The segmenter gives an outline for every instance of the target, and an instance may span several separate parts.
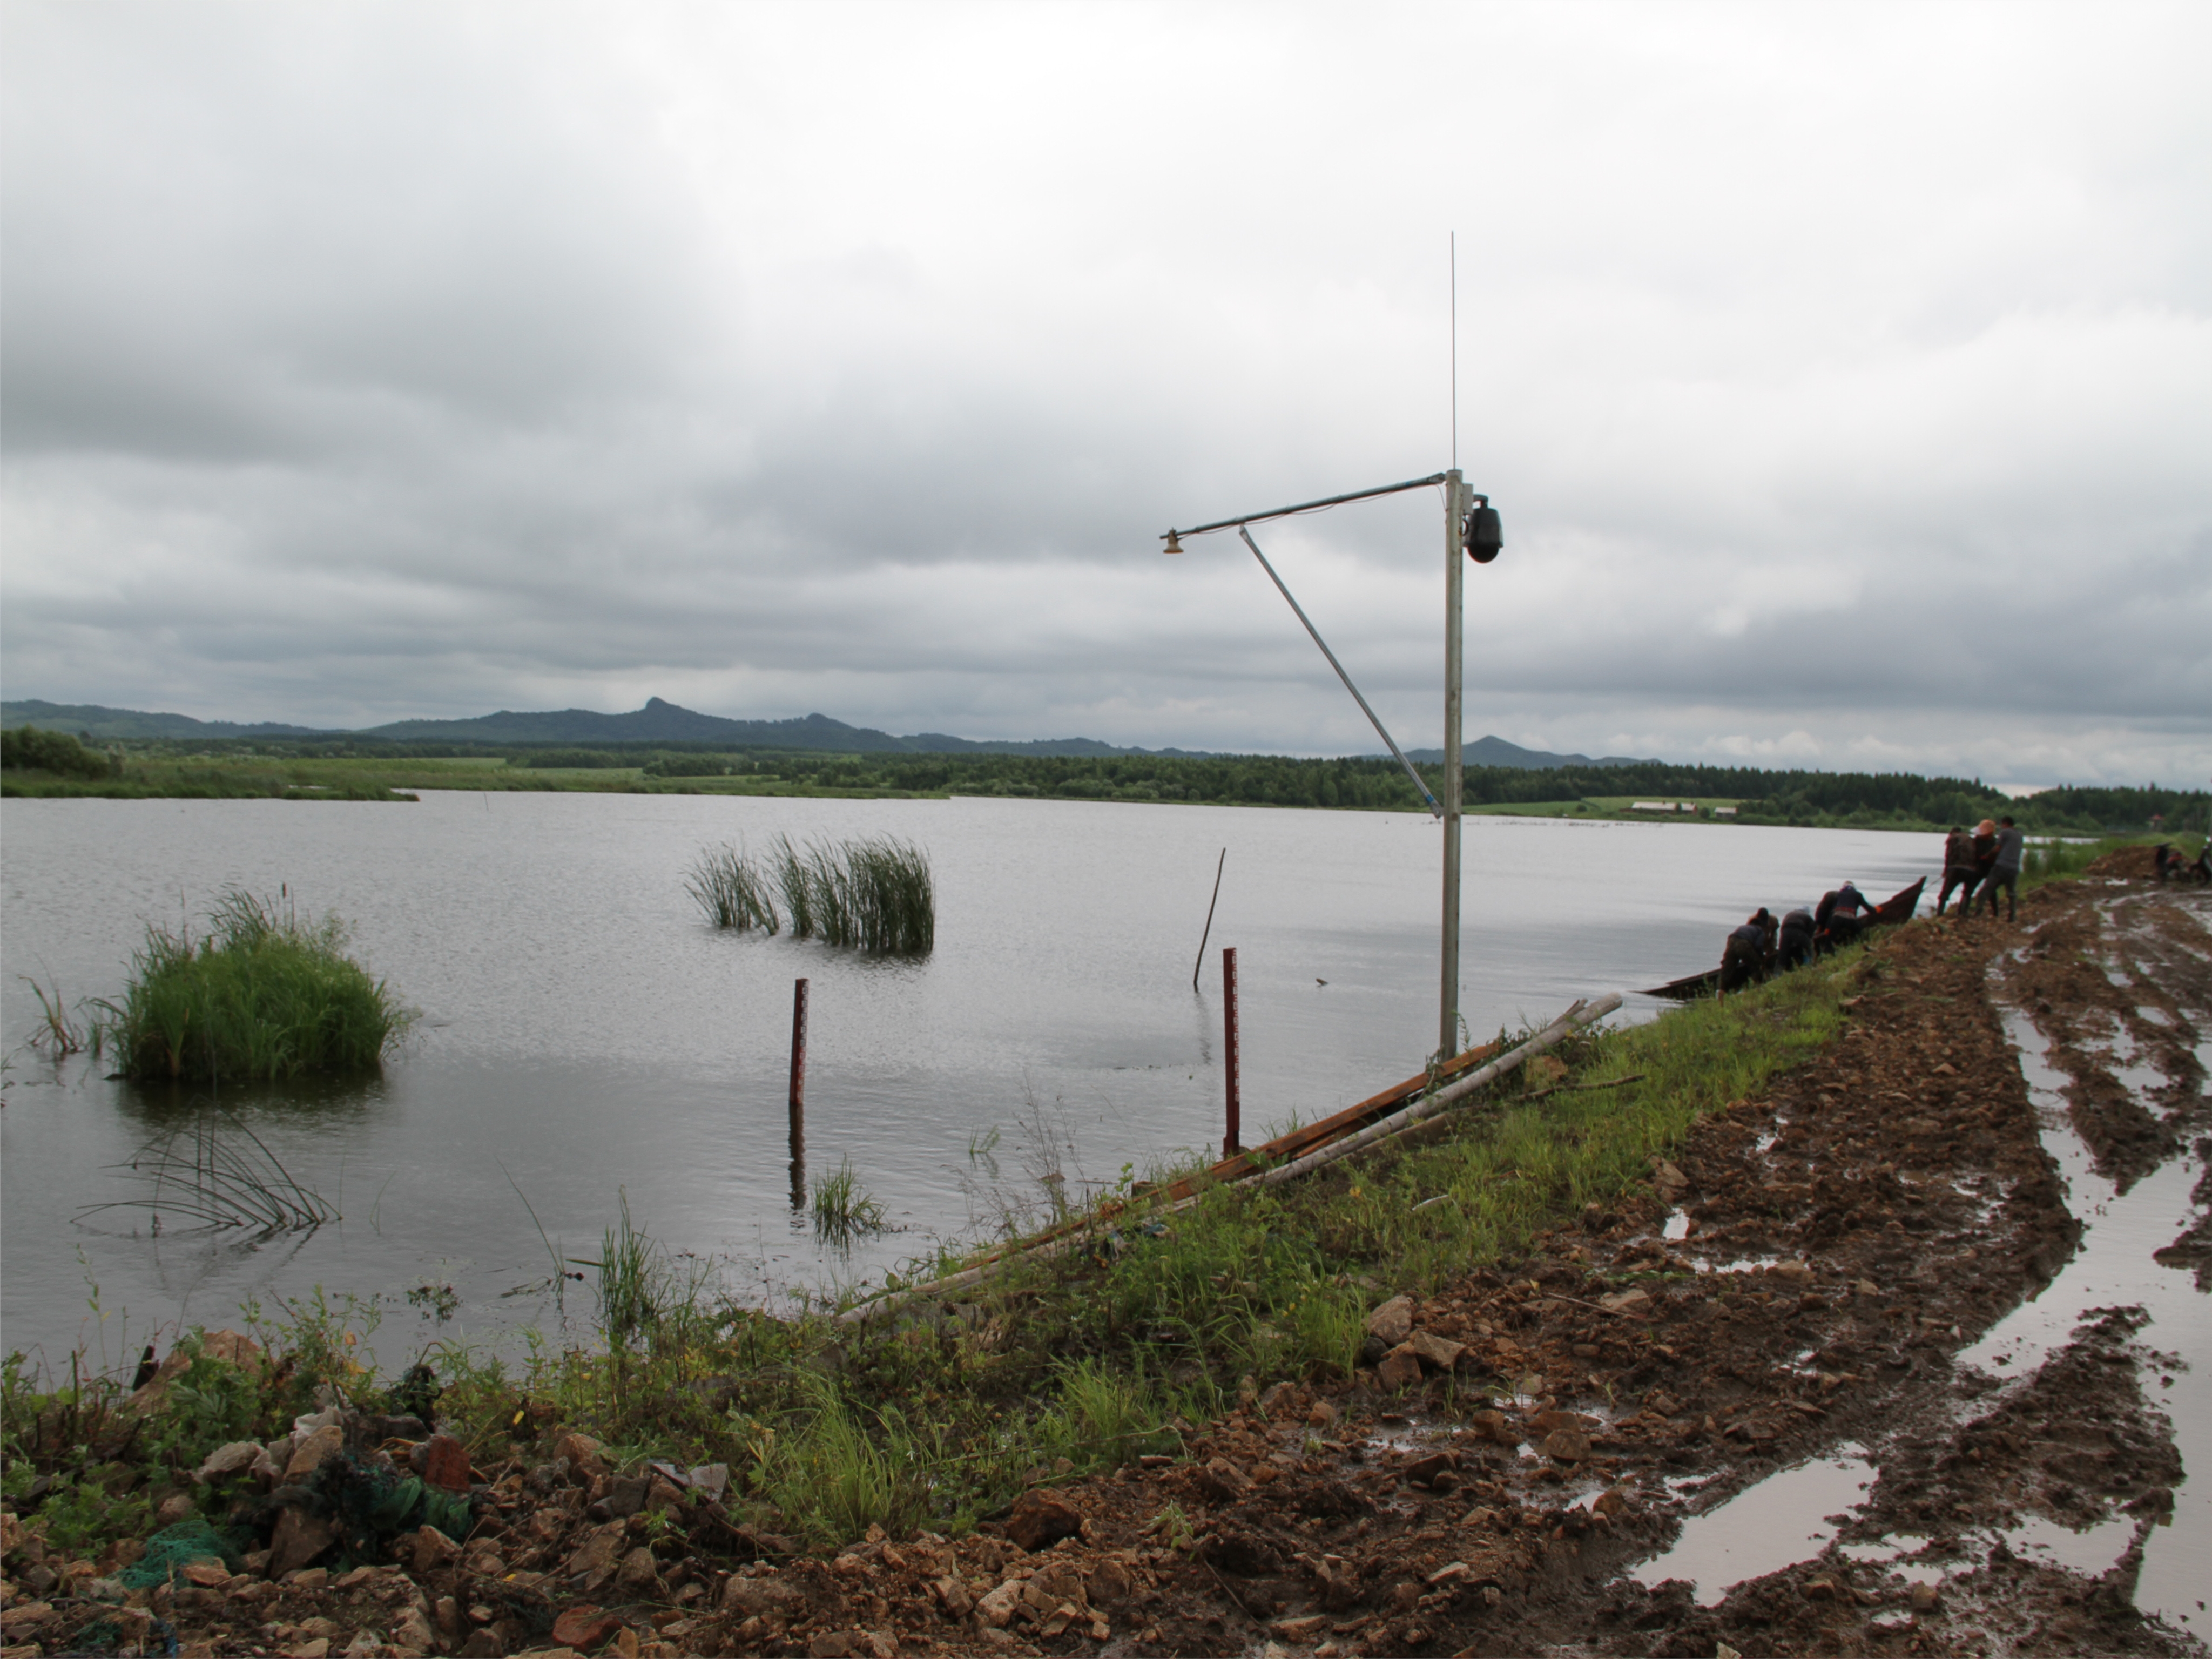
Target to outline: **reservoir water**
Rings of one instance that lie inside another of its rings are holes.
[[[1000,799],[853,801],[606,794],[447,793],[414,804],[8,799],[0,808],[0,1042],[15,1049],[38,1024],[31,975],[70,1002],[119,994],[147,923],[199,926],[211,901],[234,884],[350,921],[356,952],[424,1016],[380,1078],[350,1084],[173,1090],[112,1081],[87,1055],[55,1066],[14,1053],[0,1127],[0,1344],[63,1364],[77,1343],[113,1363],[163,1325],[236,1323],[240,1302],[327,1290],[384,1297],[380,1358],[436,1337],[483,1340],[556,1321],[550,1255],[592,1258],[623,1195],[638,1225],[764,1297],[872,1279],[944,1238],[976,1236],[1055,1166],[1073,1193],[1222,1137],[1220,947],[1239,950],[1245,1139],[1332,1110],[1419,1071],[1436,1041],[1439,831],[1425,816]],[[1467,821],[1462,1009],[1475,1035],[1544,1022],[1576,998],[1656,983],[1715,963],[1726,929],[1762,902],[1779,912],[1851,877],[1878,899],[1936,866],[1937,838],[1866,832],[1473,817]],[[703,847],[889,832],[928,850],[938,887],[937,949],[921,961],[878,961],[805,942],[710,929],[683,885]],[[143,1212],[80,1212],[142,1190],[119,1164],[214,1105],[253,1129],[295,1177],[341,1210],[339,1223],[270,1239],[148,1228]],[[832,1249],[793,1209],[785,1107],[793,979],[811,980],[806,1176],[849,1164],[901,1230]],[[1221,849],[1226,870],[1198,990],[1190,979]],[[443,1322],[404,1300],[424,1285],[455,1292]],[[1621,1018],[1650,1018],[1662,1006],[1632,995]],[[589,1314],[588,1295],[570,1285],[567,1313]]]

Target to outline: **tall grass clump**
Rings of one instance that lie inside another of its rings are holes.
[[[726,844],[703,851],[686,877],[686,886],[715,927],[736,930],[758,928],[770,934],[779,932],[781,921],[775,906],[774,875],[756,865],[741,848]]]
[[[389,986],[345,954],[349,929],[334,915],[309,925],[264,898],[232,888],[216,902],[203,938],[149,925],[145,945],[135,955],[131,980],[120,1002],[102,999],[94,1031],[95,1050],[116,1049],[123,1073],[135,1078],[199,1080],[281,1079],[307,1072],[349,1073],[374,1070],[412,1022]]]
[[[635,1349],[656,1353],[681,1352],[706,1339],[713,1325],[711,1270],[695,1258],[678,1255],[634,1223],[625,1188],[618,1188],[618,1213],[615,1224],[605,1230],[599,1259],[571,1258],[574,1265],[597,1270],[600,1327],[611,1349],[620,1352]]]
[[[848,1158],[841,1161],[840,1168],[814,1182],[811,1200],[814,1231],[818,1238],[843,1248],[854,1237],[886,1230],[886,1216],[881,1203],[860,1187]]]
[[[810,1543],[831,1547],[864,1536],[872,1525],[901,1535],[933,1516],[931,1476],[946,1474],[895,1407],[872,1413],[878,1419],[872,1434],[861,1419],[861,1407],[819,1379],[809,1378],[801,1383],[801,1425],[781,1441],[770,1441],[754,1478],[755,1486]]]
[[[802,850],[787,837],[780,837],[773,861],[792,933],[799,938],[818,937],[830,945],[883,954],[922,954],[934,947],[934,890],[927,854],[893,837],[866,837],[839,842],[809,842]]]

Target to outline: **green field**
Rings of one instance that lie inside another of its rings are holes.
[[[5,795],[401,799],[423,790],[572,790],[872,799],[985,797],[1425,812],[1412,781],[1388,757],[1141,754],[1074,756],[716,749],[702,744],[612,745],[410,744],[378,739],[211,740],[118,739],[84,750],[73,738],[22,728],[11,732],[0,789]],[[1981,781],[1894,774],[1823,773],[1651,763],[1545,769],[1470,766],[1465,772],[1465,809],[1472,814],[1890,830],[1923,833],[2011,811],[2031,833],[2170,835],[2212,828],[2212,793],[2157,788],[2058,787],[2017,800]],[[1698,813],[1635,813],[1637,800],[1692,801]],[[1427,788],[1442,788],[1441,766],[1421,768]]]

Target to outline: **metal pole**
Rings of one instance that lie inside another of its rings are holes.
[[[1224,1156],[1233,1156],[1241,1150],[1241,1109],[1239,1073],[1240,1061],[1236,948],[1225,947],[1223,952],[1226,1086]]]
[[[1467,506],[1461,471],[1455,467],[1445,474],[1446,628],[1443,830],[1443,840],[1439,1059],[1448,1058],[1458,1053],[1458,1000],[1460,956],[1462,798],[1462,654],[1463,558],[1460,527]]]

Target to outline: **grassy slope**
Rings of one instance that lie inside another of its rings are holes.
[[[1651,1024],[1583,1041],[1565,1054],[1570,1083],[1639,1078],[1617,1087],[1529,1098],[1521,1086],[1449,1119],[1449,1130],[1430,1144],[1362,1156],[1291,1187],[1214,1190],[1153,1237],[1127,1219],[1104,1249],[1024,1262],[975,1291],[963,1308],[854,1328],[748,1318],[670,1285],[663,1342],[649,1337],[623,1353],[542,1353],[517,1376],[489,1367],[456,1378],[476,1412],[520,1393],[636,1452],[722,1459],[754,1468],[768,1520],[826,1542],[845,1542],[870,1521],[960,1526],[1007,1500],[1032,1467],[1063,1457],[1082,1468],[1175,1446],[1174,1419],[1207,1417],[1240,1393],[1281,1376],[1342,1374],[1355,1364],[1367,1310],[1391,1293],[1428,1291],[1472,1269],[1513,1261],[1535,1235],[1634,1187],[1703,1114],[1724,1107],[1832,1040],[1858,963],[1856,953],[1725,1002],[1692,1004]],[[690,1410],[690,1387],[709,1375],[740,1378],[733,1413]],[[960,1265],[949,1259],[915,1264],[920,1275]]]

